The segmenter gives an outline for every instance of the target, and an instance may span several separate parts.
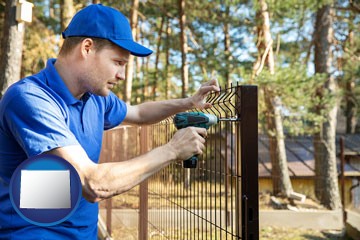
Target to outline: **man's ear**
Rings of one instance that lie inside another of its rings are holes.
[[[91,38],[87,38],[83,40],[81,44],[81,49],[82,55],[86,56],[87,55],[93,51],[94,49],[94,43],[92,39]]]

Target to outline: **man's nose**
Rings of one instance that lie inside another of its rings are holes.
[[[116,78],[119,80],[125,80],[125,74],[126,70],[125,72],[125,67],[121,67],[117,73],[116,74]]]

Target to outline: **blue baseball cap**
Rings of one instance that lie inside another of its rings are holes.
[[[143,57],[150,55],[153,51],[137,43],[133,40],[131,28],[128,20],[122,13],[115,9],[110,7],[104,6],[101,4],[93,4],[84,8],[75,14],[68,26],[62,34],[63,38],[65,39],[69,37],[93,37],[106,39],[120,47],[128,51],[133,55]]]

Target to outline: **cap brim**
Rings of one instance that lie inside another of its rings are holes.
[[[144,57],[148,56],[153,53],[153,51],[131,40],[122,39],[118,40],[112,40],[108,39],[112,42],[122,48],[130,52],[132,55],[140,57]]]

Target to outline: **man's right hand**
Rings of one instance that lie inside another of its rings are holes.
[[[205,147],[205,139],[207,135],[207,132],[205,128],[189,127],[178,130],[173,137],[167,144],[175,155],[175,159],[180,160],[184,160],[188,159],[194,155],[202,154]]]

